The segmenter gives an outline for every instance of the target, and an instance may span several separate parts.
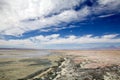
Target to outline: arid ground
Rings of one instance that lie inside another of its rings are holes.
[[[56,65],[54,61],[57,61],[55,60],[59,59],[60,56],[52,54],[48,51],[34,50],[0,50],[0,80],[16,80],[20,78],[22,78],[33,73],[37,71],[51,66]]]
[[[57,65],[56,62],[57,61],[62,58],[68,57],[72,59],[76,64],[80,64],[82,63],[81,67],[88,68],[95,68],[102,67],[100,68],[107,66],[116,65],[120,65],[120,50],[49,50],[45,51],[37,50],[0,50],[0,80],[16,80],[24,77],[42,69]]]
[[[72,56],[75,58],[73,58],[76,63],[77,63],[87,60],[91,61],[90,62],[90,63],[85,65],[84,67],[94,68],[97,67],[101,67],[115,64],[116,65],[120,65],[120,50],[58,50],[58,52],[61,52],[68,56]]]

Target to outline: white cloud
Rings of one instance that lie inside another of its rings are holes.
[[[116,14],[108,14],[106,15],[101,15],[98,17],[102,18],[112,16]]]
[[[18,48],[16,47],[21,48],[36,48],[35,43],[34,43],[30,40],[28,39],[24,39],[26,40],[0,40],[0,48],[2,45],[2,47],[6,46],[4,47],[11,47]]]
[[[118,34],[109,34],[111,35],[106,35],[102,36],[98,37],[100,36],[94,36],[94,37],[91,35],[86,35],[79,37],[80,36],[71,35],[67,37],[63,38],[62,38],[58,36],[54,38],[52,37],[47,37],[47,36],[43,38],[47,41],[45,41],[39,38],[40,39],[40,43],[43,44],[79,44],[94,43],[119,43],[120,41],[120,39],[116,39],[114,38],[118,36]]]
[[[116,0],[98,0],[99,4],[104,5],[109,5],[113,6],[110,4],[114,3],[112,4],[119,4],[120,2],[120,1]]]
[[[81,21],[85,20],[88,15],[93,14],[98,14],[104,11],[108,12],[111,11],[115,12],[116,11],[120,12],[120,8],[119,10],[120,5],[120,1],[118,0],[99,0],[97,1],[99,4],[93,7],[89,7],[85,5],[84,7],[77,11],[74,10],[74,7],[77,6],[81,5],[85,0],[1,0],[0,3],[0,33],[4,35],[12,35],[17,36],[21,35],[27,31],[29,31],[37,29],[42,30],[42,28],[46,28],[49,27],[52,29],[54,27],[50,27],[52,26],[55,26],[59,24],[62,22],[69,23],[72,21]],[[30,20],[36,20],[34,21],[28,21]],[[62,29],[64,28],[60,28],[58,29]],[[43,31],[45,31],[44,29]],[[49,17],[46,17],[47,16]]]
[[[120,34],[109,34],[111,35],[106,35],[102,36],[102,38],[109,39],[111,39],[116,37]]]
[[[119,9],[120,5],[120,1],[118,0],[97,0],[98,5],[92,8],[93,13],[95,14],[99,14],[104,13],[105,15],[105,12],[107,16],[108,15],[112,13],[113,15],[113,13],[117,13],[120,12],[120,7]]]
[[[41,36],[32,37],[27,39],[15,40],[7,40],[1,39],[0,41],[0,45],[9,46],[14,46],[12,45],[17,46],[23,46],[35,48],[39,48],[50,45],[53,46],[53,45],[57,45],[61,44],[62,45],[68,44],[72,44],[76,45],[75,44],[79,45],[82,44],[97,43],[120,43],[120,38],[115,38],[119,35],[117,34],[112,34],[100,36],[94,36],[90,34],[88,35],[80,36],[70,35],[66,37],[60,37],[60,35],[58,34],[53,34],[51,35],[46,36],[40,35]]]
[[[0,1],[0,3],[4,5],[5,6],[0,6],[1,7],[0,12],[0,26],[1,24],[0,32],[2,31],[3,34],[8,35],[15,35],[24,33],[26,31],[38,29],[42,28],[46,26],[50,26],[56,24],[58,24],[63,21],[64,22],[68,22],[72,20],[73,18],[76,19],[78,13],[71,9],[74,8],[72,7],[79,5],[79,4],[82,0],[51,0],[2,0],[4,1]],[[34,22],[21,22],[25,20],[30,20],[28,19],[36,19],[36,21]],[[45,16],[54,14],[55,13],[61,13],[57,15],[53,15],[53,16],[49,18],[45,18]],[[15,31],[17,30],[18,32]]]

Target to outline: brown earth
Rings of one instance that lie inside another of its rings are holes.
[[[36,56],[32,58],[25,58],[27,57],[21,58],[21,52],[22,53],[24,53],[29,54],[31,51],[30,52],[26,51],[21,51],[20,49],[20,52],[16,51],[8,51],[8,53],[5,51],[8,54],[3,54],[3,50],[1,53],[1,56],[5,56],[9,54],[11,56],[16,56],[16,58],[0,58],[1,65],[0,68],[0,80],[17,80],[15,79],[25,80],[20,78],[29,77],[31,77],[32,74],[33,78],[28,80],[91,80],[93,79],[96,80],[120,80],[120,50],[48,50],[53,54],[42,57],[37,57],[36,59]],[[55,62],[61,58],[63,59],[65,58],[62,63],[59,60],[58,63],[60,62],[60,65],[58,65]],[[50,69],[49,66],[53,66],[57,65],[58,66],[54,67],[50,67]],[[43,75],[44,72],[44,76],[41,77],[41,73]],[[44,69],[46,66],[48,69]],[[35,78],[38,77],[38,79],[32,79]],[[97,78],[93,78],[96,76],[97,76]],[[20,55],[20,58],[17,57],[19,57]],[[110,67],[105,67],[108,66]],[[24,79],[27,80],[29,79]],[[9,74],[10,73],[12,74]],[[96,74],[93,74],[94,73]],[[100,76],[100,79],[99,78]],[[111,78],[112,77],[114,78]],[[45,79],[46,78],[48,79]],[[87,79],[88,78],[90,79]],[[102,79],[103,78],[105,79]]]
[[[56,52],[63,53],[63,55],[72,56],[74,56],[73,61],[74,59],[75,63],[79,63],[84,61],[88,61],[87,62],[84,66],[84,67],[89,68],[93,68],[102,67],[115,64],[116,65],[120,65],[120,50],[56,50]]]

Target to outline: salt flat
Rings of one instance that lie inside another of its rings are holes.
[[[120,50],[60,50],[62,51],[58,50],[58,52],[61,52],[65,54],[65,55],[74,56],[74,61],[77,63],[81,62],[85,60],[89,60],[94,62],[95,63],[86,64],[86,67],[92,67],[90,68],[96,67],[100,67],[108,65],[114,65],[112,64],[120,65]]]
[[[69,57],[72,60],[77,64],[81,64],[81,68],[93,68],[109,66],[114,65],[120,65],[120,50],[1,50],[0,53],[0,80],[16,80],[20,78],[26,77],[26,76],[31,74],[42,69],[44,69],[52,66],[57,65],[56,62],[57,61],[61,58]]]
[[[16,80],[20,78],[24,77],[39,70],[49,67],[53,65],[55,65],[54,61],[60,58],[59,57],[59,56],[52,54],[48,51],[46,50],[47,51],[41,50],[0,50],[0,80]]]

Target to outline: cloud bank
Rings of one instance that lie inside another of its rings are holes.
[[[56,48],[54,47],[55,45],[57,49],[57,46],[62,45],[70,45],[74,47],[75,47],[75,45],[87,44],[91,43],[89,44],[94,43],[92,44],[97,43],[113,43],[117,44],[115,43],[120,43],[120,38],[117,38],[118,34],[112,34],[100,36],[94,36],[90,34],[89,35],[79,36],[71,35],[64,37],[60,37],[60,34],[51,34],[53,35],[44,36],[42,35],[38,36],[25,39],[17,40],[0,40],[0,45],[9,46],[7,45],[12,46],[16,46],[17,44],[17,47],[21,47],[22,45],[22,47],[31,48]],[[92,46],[94,46],[93,44]]]

